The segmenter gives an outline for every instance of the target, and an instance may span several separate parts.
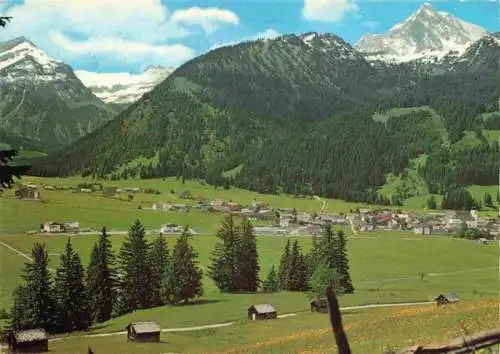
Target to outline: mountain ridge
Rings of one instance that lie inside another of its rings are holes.
[[[337,36],[308,33],[301,35],[288,35],[269,40],[259,40],[216,49],[194,59],[177,68],[169,77],[112,121],[71,145],[64,151],[35,163],[34,174],[46,176],[62,176],[76,173],[114,179],[121,178],[174,176],[188,178],[202,178],[212,184],[231,183],[240,187],[268,193],[314,194],[356,201],[372,202],[378,198],[375,191],[383,184],[387,173],[401,174],[411,159],[423,153],[429,154],[427,172],[433,190],[444,190],[451,179],[474,183],[474,168],[483,170],[482,181],[497,180],[493,156],[498,153],[493,146],[484,146],[464,155],[447,155],[447,146],[459,140],[465,131],[483,127],[475,116],[497,109],[499,73],[489,66],[471,66],[465,71],[452,70],[456,57],[439,70],[426,71],[418,65],[382,63],[375,65]],[[374,113],[397,107],[416,107],[425,105],[433,107],[442,118],[449,142],[432,140],[425,134],[413,135],[415,120],[428,119],[425,112],[408,113],[400,123],[393,120],[391,129],[371,119]],[[446,166],[446,172],[434,172],[444,156],[451,156],[458,161],[459,171],[452,162]],[[237,174],[225,183],[222,173],[241,165]],[[142,156],[149,161],[146,165],[131,167],[127,164]]]
[[[74,74],[71,67],[60,61],[52,59],[25,37],[20,37],[0,44],[0,128],[16,136],[28,138],[39,142],[45,152],[55,151],[69,143],[93,130],[112,117],[115,113],[93,94]]]

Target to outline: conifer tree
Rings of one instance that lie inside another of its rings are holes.
[[[208,274],[218,288],[222,292],[231,292],[237,290],[238,270],[238,251],[239,247],[238,242],[238,236],[233,217],[230,213],[221,223],[221,227],[217,230],[216,235],[218,241],[211,253],[210,261],[211,263],[208,267]]]
[[[70,237],[66,245],[65,253],[61,255],[60,264],[56,271],[56,275],[54,285],[54,293],[56,304],[57,321],[58,331],[67,332],[89,328],[89,315],[87,303],[87,296],[84,284],[84,270],[79,255],[73,250]]]
[[[307,257],[308,277],[311,277],[318,264],[321,257],[321,251],[319,247],[319,242],[318,238],[315,233],[314,235],[313,233],[312,240],[312,246],[310,251]]]
[[[343,293],[350,294],[354,293],[354,289],[350,275],[350,269],[349,264],[346,247],[346,237],[344,232],[340,230],[336,235],[336,248],[337,254],[335,258],[335,268],[337,272],[339,279],[340,283],[343,288]]]
[[[278,276],[276,272],[275,266],[273,265],[269,273],[263,283],[263,291],[266,292],[275,292],[279,290],[279,285]]]
[[[249,220],[245,217],[242,221],[241,227],[239,229],[239,233],[240,239],[238,243],[237,266],[237,272],[239,279],[237,286],[238,290],[248,292],[256,292],[261,283],[259,276],[260,269],[256,238],[253,231],[253,228]]]
[[[152,287],[151,300],[153,306],[161,306],[166,304],[168,300],[167,286],[166,282],[168,274],[168,270],[170,265],[169,252],[166,239],[161,233],[152,244],[149,257],[150,258],[151,280],[151,289]]]
[[[13,292],[13,305],[11,311],[11,318],[10,325],[13,330],[20,330],[34,327],[31,323],[29,310],[30,306],[29,302],[29,298],[26,286],[21,285],[17,287]]]
[[[278,278],[279,286],[280,290],[288,290],[289,286],[290,264],[291,258],[291,254],[290,239],[287,239],[287,242],[281,257],[279,266],[278,271]]]
[[[123,243],[119,253],[120,285],[126,307],[126,311],[133,311],[137,309],[142,309],[150,307],[151,303],[151,297],[150,268],[148,263],[149,249],[149,245],[145,237],[145,231],[143,226],[138,219],[130,228],[127,236]]]
[[[198,265],[197,258],[198,255],[194,249],[189,243],[190,234],[186,225],[183,232],[178,239],[172,253],[168,281],[169,293],[173,302],[176,303],[187,301],[199,297],[203,295],[202,272]]]
[[[307,281],[308,281],[307,274],[307,266],[299,244],[297,239],[293,242],[292,250],[290,256],[290,266],[288,282],[288,286],[286,290],[295,291],[302,291],[306,290],[308,286]]]
[[[88,303],[91,320],[97,322],[104,322],[111,318],[117,295],[117,282],[115,266],[115,258],[110,240],[105,227],[103,227],[100,235],[92,250],[89,265],[87,271],[87,281],[86,279]]]
[[[15,294],[12,323],[16,325],[16,327],[25,329],[40,327],[52,332],[55,328],[55,320],[54,315],[55,305],[51,290],[52,281],[48,269],[48,254],[45,246],[35,242],[32,251],[32,256],[33,262],[26,262],[23,272],[23,278],[26,284],[16,290]],[[20,312],[19,306],[24,306]],[[21,316],[21,318],[15,316]]]

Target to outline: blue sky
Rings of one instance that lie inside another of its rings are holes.
[[[231,0],[221,1],[201,0],[197,1],[139,0],[0,0],[0,13],[14,16],[14,20],[4,31],[0,31],[0,42],[23,34],[52,57],[68,63],[75,69],[103,72],[139,72],[149,65],[176,66],[217,46],[259,37],[269,37],[286,33],[301,33],[311,31],[335,33],[353,44],[363,35],[369,32],[381,33],[405,19],[419,8],[424,1],[400,0],[387,1],[377,0],[366,1],[346,0]],[[435,10],[448,12],[455,16],[493,31],[499,31],[499,5],[497,1],[452,0],[431,2]]]

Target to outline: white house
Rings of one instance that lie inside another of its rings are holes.
[[[64,225],[56,222],[51,221],[43,224],[43,232],[52,233],[57,233],[64,232],[65,230]]]

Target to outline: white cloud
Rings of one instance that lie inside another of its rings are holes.
[[[251,36],[246,36],[242,38],[238,41],[222,42],[215,44],[210,47],[208,51],[210,51],[221,47],[234,45],[245,41],[261,39],[272,39],[277,37],[281,35],[281,33],[273,29],[268,29],[264,31]]]
[[[50,56],[70,63],[90,61],[109,66],[122,66],[126,63],[138,63],[142,60],[142,66],[151,64],[168,65],[178,65],[195,54],[192,49],[180,44],[170,44],[172,40],[179,40],[190,35],[186,25],[198,24],[208,32],[213,32],[222,24],[227,23],[235,25],[239,24],[239,18],[232,12],[217,8],[208,8],[202,9],[197,7],[180,10],[170,13],[160,0],[24,0],[24,3],[6,7],[2,14],[14,17],[14,21],[4,30],[0,31],[0,41],[23,35],[30,39]]]
[[[150,41],[163,40],[169,38],[179,38],[187,35],[187,31],[168,22],[167,15],[167,9],[162,4],[160,0],[141,0],[139,7],[136,0],[71,0],[26,0],[23,4],[15,5],[8,9],[7,13],[16,19],[7,30],[7,32],[21,31],[29,35],[35,35],[40,32],[44,35],[51,30],[57,30],[62,32],[75,33],[84,36],[102,36],[119,37],[130,40]]]
[[[129,41],[114,37],[109,37],[93,38],[81,41],[73,41],[66,36],[58,32],[51,32],[50,37],[54,43],[67,51],[71,55],[76,57],[90,54],[96,56],[108,57],[113,56],[114,60],[126,64],[142,64],[144,63],[169,66],[172,65],[177,65],[195,56],[194,50],[181,44],[165,45],[157,45],[140,42]]]
[[[359,12],[359,7],[354,0],[304,0],[304,6],[302,12],[304,18],[311,21],[336,22],[340,22],[346,14]]]
[[[186,9],[178,10],[174,12],[171,18],[172,23],[175,23],[200,26],[208,33],[213,33],[223,24],[238,25],[240,20],[236,14],[228,10],[211,7],[206,8],[194,7]]]

